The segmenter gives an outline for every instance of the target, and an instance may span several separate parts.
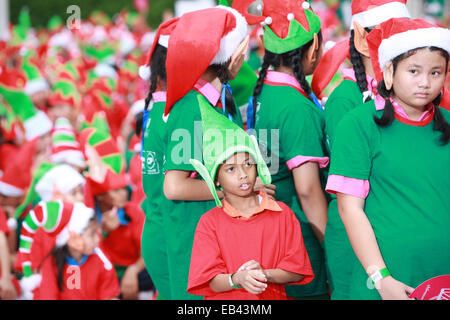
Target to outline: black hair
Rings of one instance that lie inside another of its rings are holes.
[[[309,97],[312,91],[310,86],[302,69],[302,60],[306,51],[310,48],[314,41],[312,40],[300,47],[282,54],[276,54],[266,49],[258,79],[254,89],[253,96],[254,107],[256,111],[256,103],[257,98],[261,93],[264,82],[270,67],[277,68],[283,65],[284,66],[292,68],[295,76],[301,87]],[[322,34],[320,30],[318,35],[319,47],[322,43]],[[252,116],[254,116],[253,123],[255,123],[256,113],[255,111]],[[309,99],[314,102],[310,97]]]
[[[64,268],[66,264],[66,256],[68,256],[69,255],[68,248],[67,244],[61,247],[57,247],[55,246],[50,253],[50,254],[54,260],[53,261],[54,264],[57,268],[57,285],[60,292],[64,291],[63,281],[64,273]]]
[[[227,63],[221,64],[214,64],[209,66],[208,69],[211,70],[215,71],[216,74],[222,84],[223,85],[227,85],[229,80],[228,67],[228,61]],[[225,90],[225,106],[222,106],[233,116],[237,115],[236,114],[237,110],[234,100],[232,96],[228,90]]]
[[[382,116],[378,118],[374,115],[374,120],[379,127],[386,127],[392,124],[395,115],[394,108],[389,98],[392,97],[393,89],[389,90],[386,87],[384,80],[382,80],[378,86],[378,94],[385,99],[385,104]],[[444,145],[448,143],[450,139],[450,127],[440,111],[439,105],[441,98],[441,93],[432,102],[435,107],[433,121],[434,119],[433,131],[440,131],[442,134],[440,138],[441,143]],[[448,69],[449,57],[449,53],[441,48],[433,47],[423,47],[419,48],[413,49],[397,57],[392,60],[393,68],[394,74],[399,62],[411,56],[421,49],[427,48],[431,51],[439,51],[446,60],[446,70]]]
[[[147,111],[151,101],[153,97],[153,93],[156,91],[159,80],[166,82],[167,78],[165,62],[166,62],[167,52],[167,48],[159,44],[157,44],[152,55],[150,66],[151,73],[149,81],[149,91],[147,96],[145,100],[145,105],[144,110]],[[136,132],[138,136],[143,129],[143,121],[136,121]]]
[[[355,36],[355,31],[351,29],[351,34],[349,42],[350,42],[350,48],[349,52],[350,54],[350,58],[353,68],[355,74],[356,82],[359,88],[361,93],[367,92],[368,86],[366,76],[366,72],[362,60],[362,56],[360,52],[356,49],[354,40]],[[370,96],[363,102],[366,102],[372,100]],[[370,32],[372,30],[369,28],[363,29],[367,32]]]

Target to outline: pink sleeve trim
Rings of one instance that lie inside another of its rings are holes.
[[[326,188],[325,189],[328,193],[335,194],[338,192],[354,196],[360,198],[365,199],[370,191],[370,184],[368,180],[366,180],[351,178],[338,175],[329,175],[327,182]]]
[[[319,157],[301,156],[297,156],[287,161],[286,164],[289,170],[292,170],[297,167],[307,162],[316,162],[318,163],[320,168],[324,168],[328,165],[329,161],[329,157]]]

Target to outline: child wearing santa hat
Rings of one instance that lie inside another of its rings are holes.
[[[20,282],[24,291],[24,298],[28,299],[32,297],[34,288],[39,284],[39,289],[33,299],[56,300],[99,300],[116,298],[119,293],[119,283],[113,265],[97,246],[99,242],[98,229],[98,223],[93,210],[78,202],[74,204],[60,201],[52,201],[48,202],[40,202],[30,213],[24,221],[19,250],[26,257],[33,245],[36,230],[41,227],[50,235],[55,238],[55,246],[51,254],[43,263],[40,274],[32,274],[29,260],[24,259],[23,263],[24,277]]]
[[[325,53],[314,73],[312,84],[313,89],[318,96],[322,96],[322,90],[348,55],[353,68],[343,69],[344,79],[340,85],[334,89],[325,104],[325,132],[331,148],[338,123],[347,112],[364,102],[372,100],[377,93],[377,87],[378,83],[375,77],[366,40],[368,33],[377,25],[392,18],[410,17],[406,4],[406,0],[353,0],[351,4],[352,15],[351,34],[350,39],[346,39],[337,44],[331,49]],[[332,195],[328,211],[328,218],[324,244],[328,275],[332,299],[347,299],[350,284],[348,278],[353,268],[351,264],[357,262],[338,212],[336,197]],[[347,259],[342,259],[343,255]]]
[[[170,34],[176,26],[178,18],[174,18],[163,23],[157,30],[153,44],[149,52],[147,64],[141,68],[141,75],[150,81],[150,86],[147,98],[145,99],[142,126],[142,149],[141,153],[142,165],[142,183],[146,197],[142,206],[146,214],[146,218],[142,234],[142,253],[146,266],[158,292],[158,299],[171,299],[171,290],[169,278],[169,270],[167,252],[167,243],[163,215],[171,211],[162,210],[161,201],[163,194],[162,186],[164,181],[163,160],[167,145],[168,128],[167,123],[163,118],[166,99],[166,70],[165,65]]]
[[[328,192],[336,194],[339,213],[347,232],[349,240],[360,263],[355,263],[348,279],[350,286],[349,299],[408,299],[414,288],[429,278],[447,273],[450,262],[447,245],[450,240],[448,230],[450,226],[448,195],[449,188],[448,165],[450,158],[448,143],[450,138],[450,113],[438,106],[448,69],[450,49],[450,30],[441,28],[422,20],[412,20],[405,18],[394,18],[380,24],[369,33],[367,40],[378,91],[375,99],[348,112],[338,125],[333,146],[330,173],[326,188]]]
[[[287,296],[299,298],[318,297],[328,298],[328,292],[323,250],[321,246],[327,217],[327,200],[321,183],[328,160],[323,130],[324,123],[323,108],[314,96],[305,76],[311,74],[321,57],[322,49],[321,20],[310,8],[308,1],[285,1],[281,7],[279,1],[265,0],[260,8],[262,14],[259,18],[264,30],[263,37],[265,53],[260,74],[248,107],[247,128],[249,133],[256,132],[259,144],[265,157],[270,155],[272,180],[277,189],[277,200],[282,201],[293,210],[300,222],[304,239],[315,277],[313,281],[304,286],[286,286]]]

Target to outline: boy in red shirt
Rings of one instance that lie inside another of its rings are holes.
[[[300,226],[294,214],[285,204],[272,200],[262,191],[256,194],[253,190],[258,175],[264,184],[270,184],[270,173],[259,151],[255,138],[248,135],[240,128],[215,111],[205,106],[205,101],[199,98],[200,107],[202,115],[203,137],[203,157],[205,165],[195,160],[191,160],[192,164],[206,181],[216,201],[217,207],[204,214],[197,225],[192,252],[188,286],[188,293],[204,296],[208,299],[262,299],[266,300],[287,299],[283,284],[308,284],[314,277],[308,255],[304,246]],[[220,203],[215,188],[222,190],[225,198]]]

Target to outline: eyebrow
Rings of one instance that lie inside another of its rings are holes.
[[[228,166],[232,165],[236,165],[236,163],[229,163],[225,162],[224,164],[223,162],[223,166],[227,166],[228,164]],[[244,161],[245,162],[249,161],[250,160],[250,156],[249,156],[245,158]]]

